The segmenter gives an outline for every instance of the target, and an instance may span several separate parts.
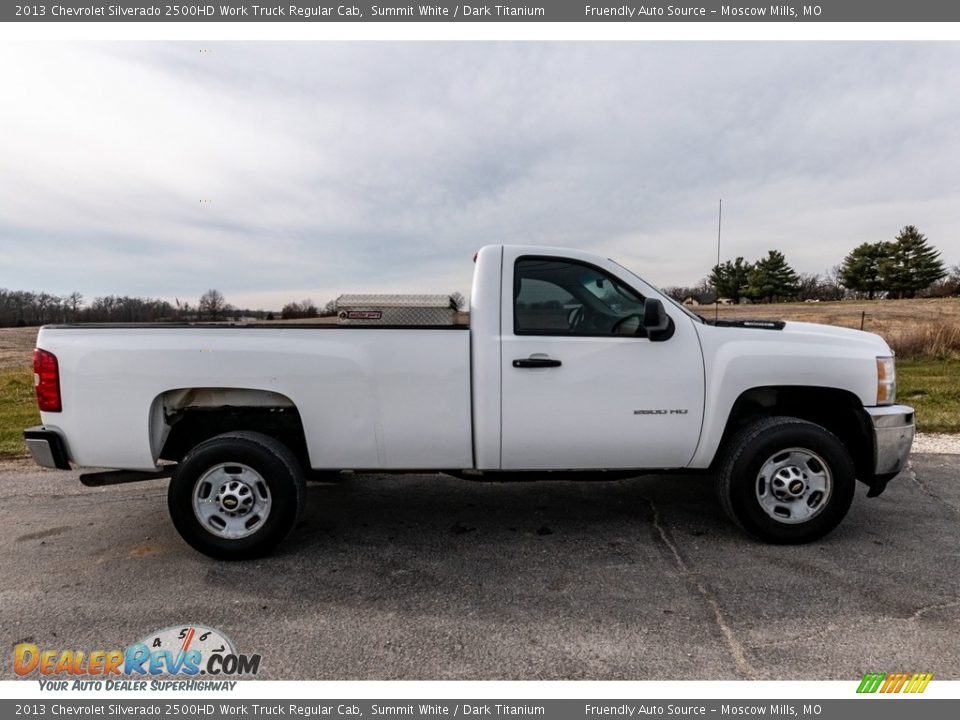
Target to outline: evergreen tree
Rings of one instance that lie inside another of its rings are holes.
[[[748,274],[748,293],[752,298],[770,301],[795,296],[799,289],[799,278],[794,270],[790,267],[782,253],[775,250],[770,250],[767,257],[757,260]]]
[[[915,226],[909,225],[902,228],[892,244],[890,244],[888,253],[879,266],[881,280],[883,287],[898,298],[913,297],[918,291],[926,288],[945,277],[947,273],[938,251],[928,243],[927,239]]]
[[[739,304],[742,297],[746,296],[749,284],[748,276],[752,266],[744,261],[744,257],[737,257],[734,262],[728,261],[714,267],[709,277],[709,281],[715,290],[717,296],[729,298]]]
[[[876,293],[884,289],[884,285],[881,278],[880,265],[889,257],[890,243],[879,242],[877,243],[863,243],[850,252],[844,259],[839,272],[839,280],[844,287],[859,292],[866,293],[869,299],[874,299]]]

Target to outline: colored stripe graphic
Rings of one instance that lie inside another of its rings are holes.
[[[899,673],[889,673],[886,677],[879,691],[881,693],[887,693],[891,692],[897,681],[899,677]]]
[[[914,693],[923,693],[933,676],[932,673],[922,673],[918,675],[918,681],[914,688],[907,691]]]
[[[885,677],[885,673],[868,673],[865,674],[861,683],[857,690],[857,693],[875,693],[879,688],[881,683]]]
[[[914,694],[923,693],[933,676],[931,673],[866,673],[857,689],[857,693],[879,693],[884,694],[901,693],[909,693]]]

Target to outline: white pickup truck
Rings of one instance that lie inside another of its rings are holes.
[[[837,327],[775,321],[705,322],[614,261],[584,252],[557,248],[493,245],[476,254],[469,326],[259,325],[83,325],[42,327],[35,352],[35,383],[43,425],[24,432],[35,462],[46,467],[116,468],[81,478],[92,485],[172,474],[167,500],[174,525],[189,545],[215,558],[244,558],[268,553],[288,534],[304,504],[304,479],[345,470],[372,472],[442,472],[475,479],[543,478],[606,479],[672,470],[715,473],[721,503],[734,522],[758,538],[775,543],[811,542],[833,529],[847,513],[858,479],[878,495],[905,464],[914,434],[914,409],[894,404],[895,372],[892,349],[877,335]]]

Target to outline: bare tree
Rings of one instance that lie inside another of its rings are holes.
[[[76,319],[83,300],[82,294],[77,291],[73,291],[65,300],[65,304],[69,308],[71,321]]]
[[[306,299],[299,303],[295,302],[289,303],[283,306],[281,313],[281,319],[293,319],[314,318],[318,316],[319,312],[316,306],[311,299]]]
[[[53,295],[50,300],[49,305],[49,314],[48,312],[47,322],[63,322],[64,316],[65,302],[66,298],[57,295]]]
[[[311,299],[308,298],[299,303],[303,313],[303,317],[308,318],[313,318],[317,317],[319,313],[318,309]]]
[[[226,311],[227,305],[223,294],[219,291],[215,289],[210,289],[203,294],[199,300],[198,310],[201,320],[206,315],[208,319],[217,320]]]
[[[36,297],[37,318],[40,324],[47,322],[48,316],[48,310],[53,300],[53,296],[45,292],[40,292]]]
[[[330,299],[325,305],[323,309],[320,314],[323,317],[331,317],[337,314],[337,299]]]

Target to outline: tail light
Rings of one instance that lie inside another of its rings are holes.
[[[56,356],[46,350],[34,349],[34,382],[39,410],[43,412],[62,412],[62,405],[59,378],[58,362]]]

